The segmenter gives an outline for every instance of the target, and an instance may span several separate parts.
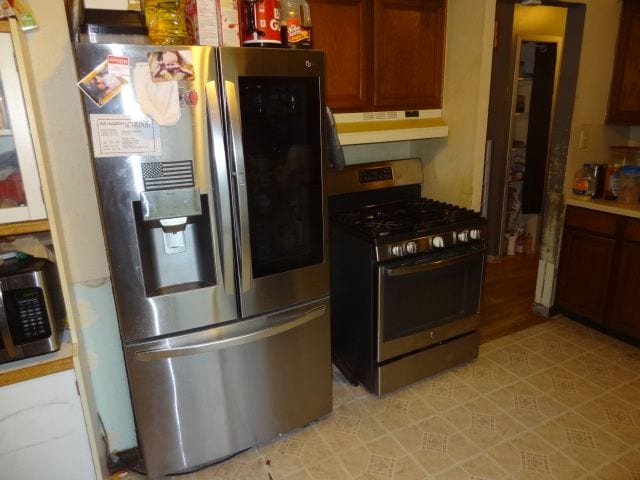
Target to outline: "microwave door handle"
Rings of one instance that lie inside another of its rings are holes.
[[[215,169],[216,187],[218,192],[217,199],[220,222],[219,235],[220,253],[222,264],[223,287],[226,294],[231,295],[235,294],[233,264],[233,235],[231,213],[229,184],[223,125],[221,117],[218,93],[217,81],[209,81],[206,85],[206,94],[209,126],[212,140],[212,165]]]
[[[4,297],[2,291],[0,291],[0,335],[2,339],[7,355],[11,358],[16,358],[18,354],[13,341],[10,331],[5,309],[4,302]]]
[[[229,122],[229,132],[233,162],[232,176],[235,182],[237,201],[237,209],[239,228],[238,242],[240,278],[240,286],[242,294],[248,292],[251,287],[252,276],[251,249],[249,232],[248,204],[246,179],[241,132],[240,105],[236,85],[230,81],[225,81],[225,91],[227,103]]]
[[[412,265],[394,268],[382,267],[386,274],[391,277],[396,276],[400,276],[442,268],[465,262],[474,257],[483,255],[485,250],[483,248],[479,250],[477,249],[454,257],[421,264]]]
[[[233,334],[222,338],[180,346],[140,351],[136,353],[136,358],[141,361],[152,361],[216,351],[238,346],[262,340],[285,332],[301,326],[326,313],[326,306],[320,305],[309,310],[299,309],[289,312],[267,316],[268,326],[262,329],[234,336]]]

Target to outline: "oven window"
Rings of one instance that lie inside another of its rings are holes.
[[[412,266],[383,267],[381,290],[383,304],[382,319],[383,341],[390,341],[433,328],[451,321],[469,316],[478,312],[483,271],[484,255],[479,254],[469,257],[460,257],[438,258],[443,262],[434,267],[435,263],[430,261]]]
[[[319,78],[239,77],[243,149],[247,184],[253,274],[256,278],[323,262],[323,241],[320,99]]]

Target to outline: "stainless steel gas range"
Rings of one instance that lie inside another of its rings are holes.
[[[471,210],[421,197],[423,176],[420,158],[346,167],[343,171],[332,171],[329,178],[330,212],[332,357],[335,364],[353,384],[361,383],[370,391],[382,395],[477,357],[479,310],[485,259],[486,220]]]

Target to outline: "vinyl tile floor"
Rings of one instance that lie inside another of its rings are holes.
[[[388,480],[482,480],[521,479],[640,480],[640,350],[560,316],[549,321],[481,345],[479,357],[474,361],[380,398],[348,383],[338,371],[333,372],[333,412],[305,427],[274,439],[200,471],[173,477],[177,480],[345,480],[355,479]],[[146,478],[129,472],[126,480]]]

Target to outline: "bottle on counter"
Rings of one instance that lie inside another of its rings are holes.
[[[152,44],[165,45],[185,45],[190,43],[187,27],[185,7],[185,0],[145,0],[144,5],[144,10],[145,22],[148,29],[149,38]]]
[[[572,191],[575,198],[583,200],[590,200],[595,192],[593,169],[593,165],[586,163],[575,173],[572,186]]]
[[[603,195],[605,199],[610,200],[616,200],[618,195],[619,170],[621,169],[623,165],[619,163],[608,165],[607,169],[605,173],[605,177],[603,191]]]
[[[592,199],[601,198],[603,195],[606,172],[608,164],[603,163],[593,165],[594,188],[594,192],[592,195]]]
[[[617,201],[624,203],[637,203],[640,198],[640,166],[634,165],[628,165],[621,168],[619,171],[618,190]]]
[[[299,48],[308,49],[312,48],[311,33],[311,19],[309,3],[305,0],[281,0],[281,37],[283,46],[289,48]]]

